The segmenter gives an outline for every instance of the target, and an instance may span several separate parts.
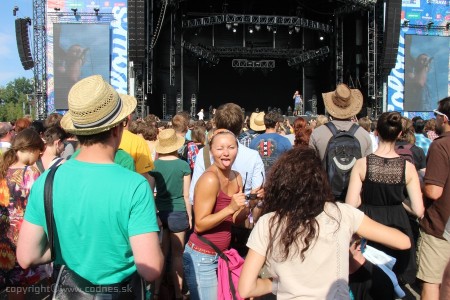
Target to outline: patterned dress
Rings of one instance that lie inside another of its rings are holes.
[[[0,181],[0,289],[6,286],[25,286],[34,284],[49,276],[47,271],[50,267],[47,265],[42,265],[29,268],[25,270],[18,265],[15,253],[19,232],[24,216],[29,194],[31,187],[40,174],[39,170],[33,166],[27,166],[23,168],[9,168],[7,172],[6,178]]]

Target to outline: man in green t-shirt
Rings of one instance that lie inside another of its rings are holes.
[[[96,75],[81,80],[72,87],[68,97],[69,111],[61,121],[61,126],[67,131],[76,135],[81,145],[80,152],[77,157],[62,164],[56,172],[53,184],[53,205],[55,240],[55,266],[64,265],[73,272],[95,285],[108,285],[126,282],[137,272],[147,281],[152,281],[159,277],[162,269],[163,259],[158,240],[158,227],[153,195],[145,178],[114,163],[114,156],[119,146],[127,117],[136,108],[136,100],[130,96],[119,94],[100,76]],[[33,185],[30,195],[24,221],[21,228],[17,249],[18,262],[23,267],[50,262],[51,255],[46,235],[47,230],[44,206],[44,184],[48,173],[44,173]]]

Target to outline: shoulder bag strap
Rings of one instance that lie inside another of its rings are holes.
[[[47,229],[47,233],[48,241],[51,252],[51,261],[54,261],[55,257],[54,244],[54,227],[53,204],[53,184],[55,173],[60,165],[56,165],[51,167],[49,172],[46,178],[44,188],[44,204],[45,214]]]
[[[205,168],[205,170],[211,166],[210,154],[210,150],[208,142],[203,148],[203,156]]]
[[[198,238],[205,243],[212,247],[217,254],[226,262],[227,266],[228,276],[229,284],[233,300],[237,300],[236,295],[236,289],[232,280],[232,278],[231,271],[229,265],[229,260],[227,256],[213,243],[206,238],[198,234],[197,233]]]
[[[45,170],[45,169],[42,162],[41,158],[40,158],[36,161],[36,165],[41,173],[42,174]]]

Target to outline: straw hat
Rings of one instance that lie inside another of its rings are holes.
[[[158,139],[155,144],[155,148],[157,153],[165,154],[174,152],[175,151],[182,147],[185,141],[185,138],[177,136],[175,130],[170,128],[171,129],[165,129],[160,132],[158,136]]]
[[[341,83],[337,86],[335,91],[322,94],[324,101],[325,107],[329,114],[338,119],[347,119],[358,114],[361,110],[363,102],[363,96],[361,92],[357,89],[351,89],[346,85]]]
[[[261,131],[266,130],[266,128],[264,122],[264,118],[265,114],[266,113],[262,112],[257,113],[255,112],[251,114],[250,121],[250,128],[255,131]]]
[[[114,127],[134,111],[137,103],[135,98],[131,96],[123,94],[118,94],[111,85],[106,82],[100,75],[93,75],[78,81],[71,89],[68,95],[68,102],[69,110],[63,117],[61,121],[62,128],[68,132],[77,135],[91,135],[106,131]]]

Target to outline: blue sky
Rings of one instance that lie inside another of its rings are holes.
[[[0,86],[4,86],[9,82],[19,77],[33,78],[33,70],[25,71],[22,67],[18,53],[15,32],[15,18],[12,12],[14,6],[18,6],[19,10],[17,13],[17,17],[33,17],[32,6],[33,0],[0,0]],[[32,31],[30,26],[29,29],[29,35],[32,39]]]

